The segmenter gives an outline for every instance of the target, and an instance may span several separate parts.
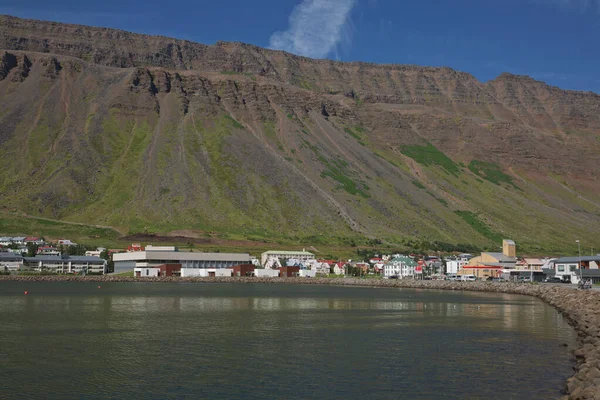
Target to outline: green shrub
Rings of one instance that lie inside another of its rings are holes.
[[[506,174],[502,171],[500,166],[494,163],[490,163],[476,160],[472,160],[469,164],[468,169],[476,175],[497,185],[504,183],[511,185],[515,188],[520,190],[521,189],[514,184],[512,177]]]
[[[420,164],[427,166],[434,165],[438,165],[448,172],[455,175],[459,174],[459,167],[447,156],[430,143],[423,146],[417,145],[403,145],[401,149],[401,153],[411,158]]]
[[[412,184],[415,186],[420,189],[425,189],[425,186],[423,184],[416,180],[414,180],[413,179]]]

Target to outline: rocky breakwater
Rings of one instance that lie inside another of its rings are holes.
[[[176,277],[142,278],[111,276],[35,276],[31,275],[21,276],[0,276],[0,283],[4,281],[37,282],[126,282],[169,283],[229,283],[250,284],[254,283],[273,284],[315,284],[320,285],[378,287],[423,289],[495,292],[534,296],[553,306],[568,319],[579,335],[579,346],[573,353],[575,365],[575,374],[567,380],[564,399],[580,400],[587,399],[600,400],[600,291],[584,291],[559,285],[471,282],[365,279],[297,278],[253,278],[249,277],[213,278],[180,278]]]

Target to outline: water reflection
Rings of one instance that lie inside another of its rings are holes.
[[[0,358],[0,376],[13,376],[13,381],[0,381],[2,398],[164,398],[168,397],[209,398],[266,398],[277,392],[282,398],[465,398],[555,398],[569,373],[568,353],[558,344],[575,342],[575,334],[556,311],[534,298],[501,294],[464,293],[358,288],[300,287],[283,285],[221,286],[201,285],[120,285],[102,287],[79,285],[33,285],[29,296],[22,295],[22,288],[5,286],[0,293]],[[497,386],[510,379],[523,383],[498,394]],[[28,385],[28,378],[35,374],[38,386]],[[93,375],[81,377],[81,371],[95,371]],[[477,385],[470,384],[477,376]]]

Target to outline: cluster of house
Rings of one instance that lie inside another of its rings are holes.
[[[359,271],[361,275],[373,274],[388,278],[409,279],[444,278],[453,277],[457,279],[467,278],[482,280],[496,278],[514,280],[527,278],[533,281],[541,281],[549,277],[555,277],[564,282],[578,283],[582,280],[590,280],[595,283],[600,282],[600,255],[594,256],[551,258],[517,258],[515,242],[511,240],[503,240],[501,252],[485,252],[477,256],[466,254],[444,257],[394,254],[377,256],[365,261],[318,260],[314,254],[304,250],[300,251],[273,250],[262,253],[260,260],[245,253],[205,253],[179,250],[172,246],[150,246],[144,247],[139,244],[132,244],[125,252],[113,252],[114,273],[131,272],[140,277],[173,276],[189,277],[232,276],[280,277],[310,277],[348,274]],[[59,248],[77,245],[66,238],[50,244],[37,237],[0,237],[0,271],[16,271],[27,270],[63,273],[106,273],[107,261],[99,256],[106,250],[102,248],[86,252],[84,256],[74,256],[60,253]],[[27,258],[28,244],[36,244],[36,255]]]
[[[99,257],[102,249],[95,251],[86,252],[86,256],[75,256],[63,254],[59,251],[59,247],[76,246],[77,244],[67,239],[60,239],[53,245],[45,242],[41,237],[0,237],[0,272],[32,271],[36,271],[40,272],[45,271],[55,273],[75,273],[79,274],[90,273],[105,273],[107,261]],[[35,255],[31,257],[26,256],[29,251],[27,246],[32,244],[36,245]]]
[[[517,258],[516,253],[516,245],[514,241],[505,239],[502,244],[502,252],[483,252],[480,256],[462,255],[446,262],[446,275],[467,276],[482,280],[493,278],[502,278],[508,280],[528,279],[532,281],[542,281],[548,278],[558,278],[563,282],[578,283],[582,280],[589,280],[594,283],[600,283],[600,255],[593,256],[549,258]]]

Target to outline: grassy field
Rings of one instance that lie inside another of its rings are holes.
[[[103,244],[106,246],[115,246],[119,244],[118,237],[121,235],[116,230],[109,228],[103,228],[87,225],[59,222],[46,219],[25,216],[4,212],[0,213],[0,236],[13,236],[22,235],[43,237],[47,240],[55,240],[64,238],[80,244],[90,245]]]

